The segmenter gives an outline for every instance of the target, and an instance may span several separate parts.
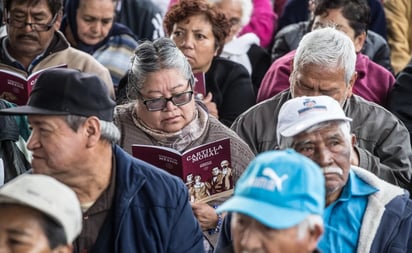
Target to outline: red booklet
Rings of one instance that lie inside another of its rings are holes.
[[[194,74],[195,80],[194,91],[196,96],[198,96],[198,94],[201,94],[204,98],[207,94],[206,90],[205,73],[203,72],[199,72]]]
[[[233,191],[233,186],[230,147],[230,138],[225,138],[190,149],[182,153],[170,148],[159,146],[132,144],[132,150],[133,156],[165,170],[172,174],[182,178],[188,187],[191,202],[196,202],[201,201],[206,202],[230,195]]]
[[[32,89],[40,74],[45,71],[49,69],[56,68],[62,68],[67,67],[66,63],[61,65],[55,66],[48,68],[42,69],[38,71],[34,72],[28,76],[25,76],[19,73],[10,70],[4,69],[0,69],[0,98],[1,98],[18,105],[25,105],[27,102]]]

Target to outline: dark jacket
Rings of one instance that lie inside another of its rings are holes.
[[[310,21],[304,21],[298,23],[292,24],[285,27],[277,33],[274,39],[273,46],[271,50],[271,58],[272,62],[286,54],[291,51],[297,49],[299,43],[302,38],[306,33],[310,31]],[[364,45],[360,53],[367,55],[371,60],[389,70],[393,74],[394,72],[391,64],[390,55],[390,49],[387,42],[383,37],[371,30],[368,30],[366,40]]]
[[[412,151],[408,131],[402,122],[394,115],[382,107],[372,102],[370,102],[356,95],[353,95],[346,100],[343,106],[343,110],[348,117],[352,118],[351,126],[351,130],[357,139],[357,143],[356,148],[358,152],[359,156],[360,167],[367,169],[388,182],[393,183],[411,191],[412,189],[410,181],[412,169],[411,163],[412,159]],[[231,127],[249,146],[254,153],[257,154],[264,151],[276,149],[278,147],[277,132],[278,113],[282,105],[291,98],[290,90],[286,90],[254,106],[237,118]]]
[[[300,22],[309,20],[309,15],[310,15],[308,7],[308,0],[287,0],[284,7],[283,12],[279,19],[278,24],[278,31],[287,26],[288,25]],[[386,27],[386,19],[384,9],[382,4],[380,0],[368,0],[368,4],[370,8],[370,20],[369,29],[379,34],[386,40],[387,32]]]
[[[203,238],[199,224],[195,218],[190,205],[187,189],[182,180],[140,160],[134,159],[119,147],[115,145],[114,152],[116,163],[116,191],[112,208],[100,232],[93,251],[97,253],[140,253],[158,253],[162,252],[175,253],[194,253],[203,252]]]
[[[234,62],[220,57],[215,57],[209,70],[205,73],[206,91],[213,93],[213,101],[216,103],[219,115],[219,120],[225,125],[230,127],[235,118],[250,107],[255,104],[256,97],[250,75],[249,74],[245,67],[240,64]]]
[[[389,109],[404,122],[409,131],[409,133],[412,137],[412,59],[405,68],[397,75],[396,82],[389,96]],[[411,140],[411,146],[412,144],[412,139]]]
[[[252,67],[252,72],[251,77],[255,92],[256,95],[257,93],[259,88],[262,80],[266,72],[269,68],[271,64],[271,61],[270,56],[266,49],[254,44],[255,45],[252,45],[247,53],[248,57],[250,60]]]
[[[160,8],[155,5],[151,0],[120,0],[116,12],[116,21],[123,24],[132,30],[137,37],[142,40],[153,40],[164,36],[164,32],[162,24],[162,17]]]
[[[24,173],[31,168],[31,166],[28,160],[22,151],[21,151],[16,143],[21,139],[25,139],[29,135],[29,131],[27,121],[25,116],[0,115],[0,158],[3,162],[4,173],[4,184],[19,175]],[[0,109],[3,109],[11,107],[16,105],[7,102],[6,100],[0,99]],[[3,173],[1,170],[0,173]]]

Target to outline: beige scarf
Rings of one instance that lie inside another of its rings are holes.
[[[209,116],[205,110],[199,106],[196,106],[195,114],[193,120],[189,124],[179,131],[172,133],[167,133],[163,131],[159,130],[153,129],[146,125],[137,115],[135,109],[133,110],[132,117],[135,125],[147,134],[151,136],[156,145],[168,147],[172,148],[181,152],[187,148],[190,144],[201,136],[205,131],[208,119]]]

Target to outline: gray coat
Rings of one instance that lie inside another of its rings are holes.
[[[351,126],[352,132],[357,136],[357,144],[356,148],[359,154],[360,167],[367,169],[381,178],[389,182],[400,186],[412,192],[412,189],[410,181],[412,168],[412,151],[410,141],[409,133],[404,124],[395,116],[384,108],[374,103],[368,101],[356,95],[352,95],[345,103],[343,108],[347,116],[353,119]],[[291,98],[290,90],[286,90],[252,107],[237,118],[234,122],[231,127],[250,147],[255,154],[260,153],[264,151],[276,149],[278,146],[276,131],[278,114],[282,104]]]

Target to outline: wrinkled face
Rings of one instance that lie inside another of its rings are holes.
[[[312,252],[316,247],[316,243],[311,242],[308,231],[304,238],[298,238],[298,230],[297,226],[281,230],[269,228],[251,217],[237,213],[234,213],[232,217],[231,226],[234,250],[235,253],[242,253],[246,252],[257,253],[303,253]]]
[[[325,178],[326,192],[327,198],[337,199],[341,192],[347,181],[350,168],[350,158],[352,147],[350,137],[346,137],[338,123],[332,123],[316,130],[306,133],[304,132],[295,136],[293,139],[293,148],[298,152],[306,156],[318,164],[322,168]]]
[[[194,15],[174,25],[171,37],[178,47],[181,50],[188,60],[194,73],[203,72],[207,72],[210,67],[213,58],[216,54],[217,50],[215,45],[216,41],[212,29],[212,25],[205,15]]]
[[[331,68],[327,69],[313,64],[312,63],[293,71],[290,77],[291,91],[293,97],[308,96],[317,96],[324,95],[332,97],[342,105],[348,97],[352,96],[352,86],[356,79],[355,73],[349,85],[346,84],[344,76],[344,69],[333,69]]]
[[[230,33],[226,41],[227,42],[233,39],[233,37],[237,35],[240,31],[242,27],[241,23],[242,15],[242,7],[240,1],[236,0],[222,0],[219,2],[215,3],[215,4],[224,14],[229,21],[231,25],[231,28]]]
[[[60,15],[56,16],[56,21],[48,31],[36,31],[31,28],[31,26],[27,25],[21,28],[17,28],[15,24],[29,23],[46,24],[51,24],[54,17],[49,8],[46,0],[41,0],[39,3],[33,6],[28,4],[32,1],[25,1],[21,4],[16,3],[16,1],[12,2],[6,18],[10,19],[10,24],[7,24],[7,29],[8,37],[10,42],[8,48],[12,56],[17,59],[32,57],[33,59],[47,49],[53,37],[54,31],[59,28],[61,16]]]
[[[353,41],[356,51],[356,52],[360,52],[362,48],[364,43],[364,39],[362,35],[355,36],[355,30],[351,28],[349,22],[342,14],[341,9],[330,9],[325,15],[319,16],[315,16],[314,23],[312,27],[312,30],[326,27],[331,26],[343,32]]]
[[[42,218],[39,212],[27,207],[16,205],[2,204],[0,207],[0,252],[19,253],[44,253],[55,252],[50,249],[48,239],[45,234],[40,222]]]
[[[76,20],[77,24],[77,32],[79,37],[81,41],[89,45],[95,45],[104,40],[107,36],[112,26],[114,21],[115,9],[115,2],[112,0],[80,0],[79,8],[77,10]]]
[[[79,173],[78,168],[84,167],[85,159],[87,155],[85,151],[87,144],[88,133],[86,129],[81,125],[76,133],[67,124],[64,120],[63,116],[48,116],[30,115],[28,118],[32,131],[27,144],[28,149],[32,151],[33,156],[32,165],[34,173],[48,175],[56,178],[64,182],[66,178],[71,177],[71,175]]]
[[[145,124],[154,129],[169,133],[173,133],[179,131],[189,124],[194,119],[196,107],[195,106],[195,102],[192,94],[190,102],[180,106],[175,105],[172,101],[168,101],[165,108],[163,110],[155,111],[148,111],[144,103],[144,100],[148,100],[162,98],[169,98],[191,90],[188,80],[184,78],[180,71],[176,69],[164,69],[148,75],[144,86],[140,91],[141,98],[139,98],[136,108],[138,115]]]

